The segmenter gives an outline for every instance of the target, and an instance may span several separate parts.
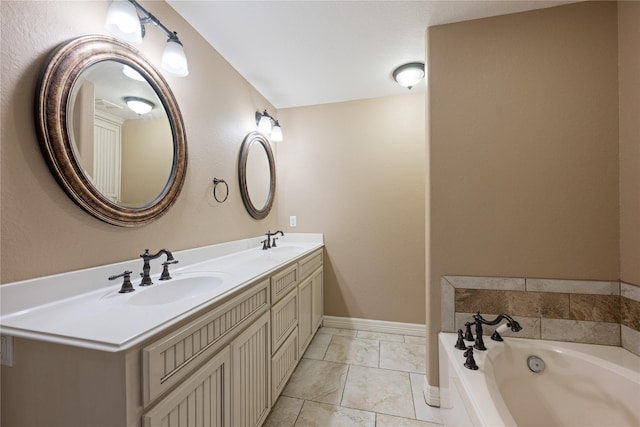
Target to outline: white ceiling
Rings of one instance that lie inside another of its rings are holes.
[[[255,1],[167,0],[169,4],[193,26],[214,48],[276,108],[284,108],[403,94],[408,90],[393,81],[392,71],[406,62],[425,62],[425,31],[430,26],[566,4],[573,1],[421,1],[342,1],[336,0],[314,1]],[[425,83],[414,86],[413,91],[425,91]],[[182,39],[188,57],[191,53],[187,40]]]

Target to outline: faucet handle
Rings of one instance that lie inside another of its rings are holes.
[[[472,370],[478,370],[478,367],[475,361],[473,354],[473,347],[469,346],[465,352],[464,351],[463,355],[466,359],[464,365],[465,368]]]
[[[171,264],[175,264],[179,262],[178,260],[170,260],[172,261],[167,261],[163,263],[162,262],[163,268],[163,270],[159,279],[160,280],[169,280],[173,277],[171,277],[169,272],[168,267]]]
[[[123,281],[122,286],[119,292],[120,293],[127,293],[135,291],[133,287],[130,278],[131,273],[132,275],[132,271],[127,270],[122,273],[117,275],[110,276],[108,279],[110,280],[114,280],[120,277],[123,277]]]
[[[262,250],[266,250],[269,249],[268,242],[268,240],[266,239],[260,242],[263,244]]]
[[[276,240],[279,238],[275,237],[272,240],[272,242],[271,247],[273,248],[277,247],[276,244]]]

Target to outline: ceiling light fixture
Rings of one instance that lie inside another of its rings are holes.
[[[424,78],[425,74],[425,64],[420,62],[414,62],[402,65],[393,71],[393,77],[395,81],[401,85],[410,89],[418,83]]]
[[[281,142],[283,139],[282,130],[279,123],[277,119],[268,114],[266,110],[262,113],[256,111],[255,117],[259,132],[269,137],[271,141],[276,142]]]
[[[165,26],[154,16],[145,9],[135,0],[114,0],[108,9],[105,27],[110,34],[119,39],[134,44],[140,44],[145,35],[145,25],[150,23],[163,31],[168,37],[167,43],[164,49],[162,57],[162,65],[163,69],[175,75],[183,77],[188,75],[188,66],[186,57],[183,46],[178,37],[176,32],[173,32]],[[138,15],[139,10],[142,16]]]
[[[129,96],[123,98],[129,108],[137,114],[142,115],[149,113],[156,105],[152,102],[143,98],[137,97]]]

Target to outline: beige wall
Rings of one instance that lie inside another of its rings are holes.
[[[188,144],[189,160],[186,182],[178,201],[167,214],[152,224],[140,228],[128,229],[112,226],[95,219],[76,206],[59,187],[43,160],[35,134],[33,118],[33,96],[38,75],[49,53],[62,42],[85,34],[105,34],[104,23],[109,1],[22,2],[2,1],[0,5],[2,34],[1,51],[1,151],[1,279],[3,283],[135,258],[146,248],[156,250],[163,247],[178,250],[259,235],[277,226],[277,202],[271,214],[264,221],[255,221],[247,213],[240,198],[237,174],[237,161],[241,143],[246,133],[255,129],[254,111],[274,108],[251,86],[166,3],[151,1],[142,3],[169,28],[177,31],[184,44],[190,67],[190,76],[182,78],[165,75],[182,111]],[[137,47],[158,69],[166,35],[149,25],[145,41]],[[213,176],[228,180],[231,193],[226,203],[218,204],[211,195]]]
[[[620,277],[622,281],[640,286],[640,24],[640,2],[630,2],[626,1],[618,3],[619,89],[620,175]]]
[[[283,127],[285,141],[278,146],[277,162],[287,167],[278,169],[279,221],[286,231],[310,232],[319,230],[325,233],[326,252],[325,267],[325,315],[416,323],[424,323],[424,266],[425,260],[424,229],[424,170],[424,92],[393,97],[280,110],[278,118]],[[297,216],[298,225],[295,229],[288,227],[290,214]]]
[[[587,2],[541,10],[435,27],[428,32],[429,53],[430,117],[430,273],[428,277],[428,351],[436,356],[440,303],[440,277],[444,275],[502,276],[614,280],[619,279],[618,142],[617,51],[616,3]],[[437,357],[429,357],[428,383],[437,384]]]
[[[126,120],[122,126],[122,164],[121,201],[128,206],[143,206],[154,200],[164,189],[172,169],[174,152],[172,134],[169,121],[165,117],[152,119],[141,118],[132,120]]]

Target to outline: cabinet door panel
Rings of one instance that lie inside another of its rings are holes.
[[[299,285],[298,290],[299,309],[298,324],[299,338],[300,354],[303,354],[311,339],[312,335],[312,320],[311,316],[312,306],[312,278],[310,277]]]
[[[312,281],[312,331],[315,332],[321,325],[323,318],[323,306],[324,308],[323,299],[323,268],[321,267],[313,274]]]
[[[233,373],[232,377],[233,409],[232,426],[237,427],[253,427],[260,426],[266,418],[271,408],[270,391],[271,378],[270,321],[270,313],[267,312],[231,343]]]
[[[143,416],[143,426],[148,427],[224,427],[230,425],[230,352],[228,347],[217,354],[179,387],[163,399],[151,410]]]

